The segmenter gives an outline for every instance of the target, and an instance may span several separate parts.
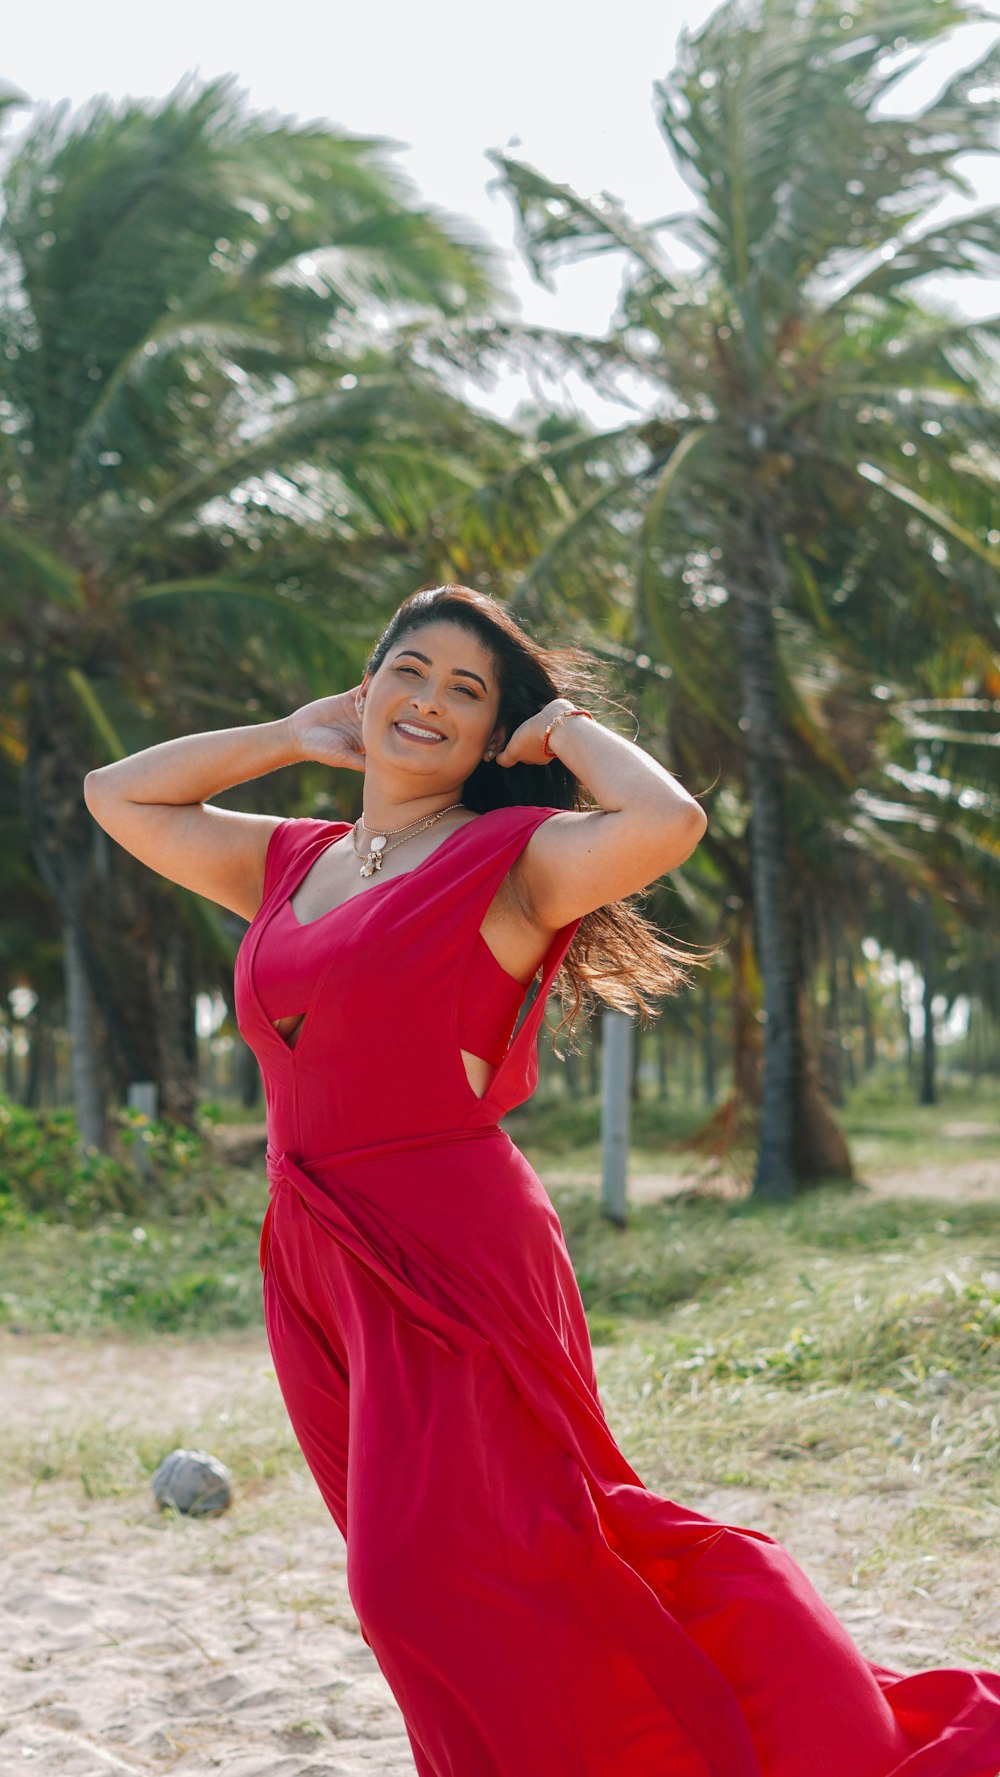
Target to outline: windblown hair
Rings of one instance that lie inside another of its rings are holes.
[[[517,727],[556,697],[568,697],[587,706],[612,704],[599,660],[578,647],[544,648],[523,630],[502,603],[488,595],[455,583],[416,591],[402,603],[379,638],[366,665],[372,676],[401,636],[432,623],[448,621],[472,634],[493,657],[500,693],[499,719],[509,739]],[[701,954],[663,939],[656,927],[638,907],[639,896],[630,896],[585,914],[555,980],[564,1014],[555,1034],[567,1024],[570,1043],[581,1011],[589,1016],[599,1000],[621,1011],[638,1010],[645,1024],[656,1014],[657,1002],[690,982],[693,966],[705,966],[715,951]],[[579,780],[558,758],[543,766],[520,763],[508,768],[491,761],[481,763],[463,785],[462,800],[469,809],[482,813],[501,806],[529,805],[582,810],[596,806]]]

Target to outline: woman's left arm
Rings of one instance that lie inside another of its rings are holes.
[[[708,826],[702,807],[648,752],[595,721],[578,716],[560,723],[550,731],[549,748],[583,784],[600,806],[595,811],[560,811],[539,825],[521,854],[511,876],[526,912],[539,925],[553,932],[598,907],[635,893],[683,862],[692,853]],[[560,712],[574,707],[569,699],[558,698],[519,726],[496,758],[499,765],[548,763],[541,749],[546,728]]]

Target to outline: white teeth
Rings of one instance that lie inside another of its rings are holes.
[[[430,730],[420,728],[401,722],[396,724],[399,729],[403,731],[414,735],[420,738],[442,739],[443,737]]]

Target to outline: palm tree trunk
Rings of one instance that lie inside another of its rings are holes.
[[[238,1032],[235,1039],[236,1045],[234,1067],[234,1081],[236,1086],[238,1103],[245,1109],[251,1109],[259,1103],[261,1092],[261,1075],[257,1058]]]
[[[680,1023],[680,1035],[682,1074],[681,1095],[684,1105],[692,1105],[694,1098],[693,1044],[690,1011],[686,1003],[681,1002],[678,1007],[678,1016]]]
[[[4,1088],[6,1096],[13,1102],[17,1101],[18,1092],[17,1079],[17,1065],[15,1045],[16,1028],[14,1018],[5,1015],[3,1022],[6,1038],[4,1077]]]
[[[773,614],[762,562],[758,583],[745,579],[734,585],[736,626],[739,646],[740,726],[744,731],[751,816],[751,871],[756,945],[764,991],[764,1067],[759,1149],[753,1188],[754,1196],[783,1201],[795,1195],[796,1104],[798,1071],[794,926],[794,913],[789,888],[782,786],[785,751],[777,705]]]
[[[713,1001],[710,986],[707,980],[703,980],[701,994],[702,1022],[702,1067],[703,1101],[708,1108],[714,1107],[717,1093],[716,1082],[716,1061],[713,1016]]]
[[[28,1108],[37,1108],[54,1105],[54,1035],[49,997],[40,997],[25,1025],[30,1044],[27,1079],[24,1101]]]
[[[867,1075],[875,1068],[877,1057],[875,1022],[867,979],[862,977],[860,989],[860,1001],[863,1036],[863,1071]]]
[[[823,1085],[832,1103],[838,1106],[844,1104],[842,1010],[840,990],[840,967],[839,922],[835,911],[830,911],[827,922],[827,963],[828,985],[827,1013],[824,1034],[824,1051]]]
[[[662,1009],[656,1027],[657,1078],[658,1086],[658,1097],[661,1102],[667,1102],[669,1097],[668,1042],[668,1033]]]
[[[128,1082],[156,1078],[156,1009],[146,971],[136,971],[134,959],[145,935],[150,947],[156,940],[155,922],[136,890],[140,870],[114,867],[111,843],[85,807],[79,761],[85,750],[74,724],[76,714],[57,680],[36,683],[28,720],[28,743],[21,781],[22,803],[29,828],[35,866],[59,909],[66,946],[64,965],[67,996],[75,995],[65,1014],[72,1048],[70,1074],[81,1144],[103,1147],[107,1134],[106,1102],[95,1106],[94,1090],[123,1100]],[[126,998],[138,973],[142,974],[142,1001],[134,1016]]]
[[[800,1189],[837,1180],[850,1182],[854,1177],[849,1147],[834,1115],[830,1100],[822,1085],[819,1069],[810,1045],[808,1011],[804,982],[799,989],[799,1017],[798,1052],[799,1062],[796,1140],[796,1170]]]
[[[153,985],[153,998],[158,1007],[157,1038],[157,1078],[161,1116],[190,1128],[195,1126],[198,1099],[197,1048],[194,1011],[195,989],[191,939],[180,920],[176,906],[166,904],[161,909],[162,944]]]
[[[100,1023],[97,1005],[91,988],[84,949],[75,920],[69,918],[64,921],[64,964],[66,991],[66,1016],[74,1103],[81,1151],[85,1155],[95,1150],[103,1153],[107,1148],[107,1104],[102,1074],[99,1037]]]
[[[590,1038],[588,1050],[589,1082],[590,1095],[595,1098],[599,1095],[601,1087],[601,1020],[598,1015],[590,1021]]]
[[[732,975],[731,982],[733,1095],[756,1108],[760,1106],[762,1086],[761,1039],[760,1028],[755,1015],[748,974],[751,951],[751,937],[746,916],[741,916],[731,947]]]
[[[905,1062],[907,1081],[912,1083],[914,1071],[914,1052],[911,1019],[903,988],[901,978],[898,984],[898,1001],[901,1020],[905,1051]]]
[[[923,978],[923,999],[924,1029],[922,1047],[922,1061],[919,1100],[920,1104],[933,1104],[937,1102],[936,1081],[936,1050],[933,1011],[934,985],[934,970],[933,947],[934,931],[929,899],[924,895],[921,906],[921,966]]]
[[[858,977],[855,968],[853,951],[849,940],[844,951],[844,962],[846,981],[849,1031],[844,1053],[844,1061],[848,1090],[852,1093],[858,1083],[857,1037],[861,1016],[861,1000]]]

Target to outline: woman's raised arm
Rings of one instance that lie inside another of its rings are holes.
[[[266,848],[280,816],[243,813],[205,806],[204,799],[296,760],[282,721],[187,736],[165,742],[86,774],[83,794],[91,814],[118,844],[160,875],[250,919],[260,905]]]
[[[702,807],[651,754],[596,721],[577,717],[559,722],[550,732],[549,751],[560,759],[601,806],[595,811],[560,811],[536,829],[512,871],[512,880],[524,909],[539,926],[555,932],[574,919],[638,891],[684,861],[696,847],[708,824]],[[569,699],[559,698],[519,726],[496,760],[501,767],[518,762],[543,763],[542,743],[546,729],[560,713],[574,708]]]
[[[83,788],[87,807],[104,830],[134,856],[161,875],[251,920],[261,903],[266,846],[282,816],[244,813],[206,806],[207,798],[284,766],[309,759],[364,770],[360,731],[352,690],[312,702],[289,716],[272,722],[180,737],[157,745],[87,773]]]

